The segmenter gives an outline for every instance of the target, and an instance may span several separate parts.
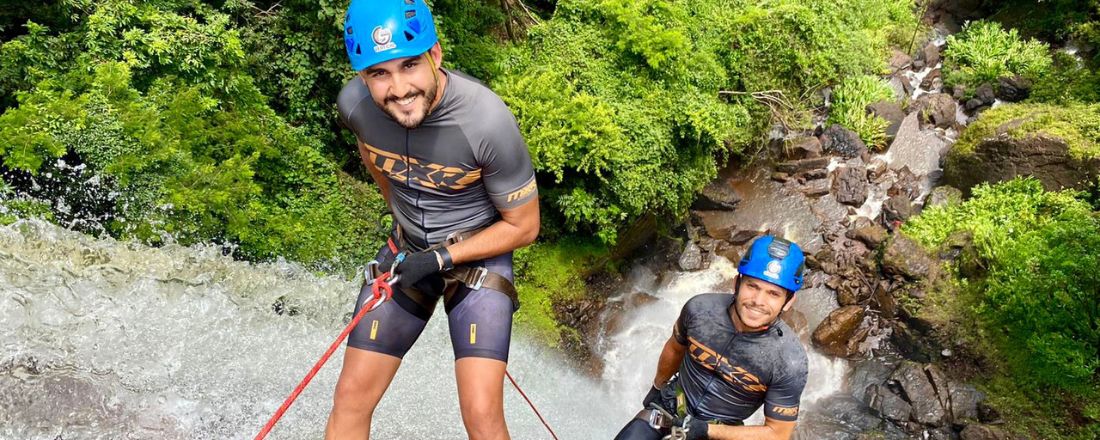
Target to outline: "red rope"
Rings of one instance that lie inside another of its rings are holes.
[[[392,288],[387,281],[390,277],[390,273],[384,273],[376,279],[372,287],[373,297],[362,306],[359,312],[331,345],[321,358],[317,361],[309,372],[296,387],[255,438],[255,440],[263,440],[298,396],[305,388],[340,345],[341,343],[356,326],[366,313],[372,310],[378,302],[383,302],[391,298],[393,293]]]
[[[558,440],[558,438],[550,426],[539,412],[533,403],[519,386],[510,373],[506,371],[506,375],[512,384],[513,386],[526,401],[536,415],[549,432],[551,436],[554,440]]]

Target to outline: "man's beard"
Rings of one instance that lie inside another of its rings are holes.
[[[435,100],[437,93],[437,87],[433,85],[426,91],[418,91],[408,95],[399,98],[395,97],[387,97],[383,105],[379,107],[386,113],[400,125],[407,129],[413,129],[418,127],[428,115],[430,107]],[[398,105],[396,101],[410,97],[416,97],[422,103],[411,113],[405,113],[397,111],[391,108],[391,105]]]

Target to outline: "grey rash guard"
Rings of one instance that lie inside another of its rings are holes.
[[[531,159],[514,117],[502,100],[480,82],[456,72],[444,70],[448,80],[439,103],[417,128],[407,130],[374,104],[367,87],[358,76],[345,83],[338,97],[338,109],[345,123],[367,147],[370,162],[389,179],[391,190],[389,203],[405,240],[417,251],[443,241],[452,232],[467,231],[487,226],[500,218],[499,210],[518,207],[537,196],[537,190]]]
[[[765,416],[782,421],[793,421],[797,419],[801,394],[806,382],[808,367],[807,357],[798,336],[781,320],[763,332],[741,333],[736,330],[729,314],[734,298],[733,294],[701,294],[690,299],[684,307],[674,329],[675,339],[688,348],[680,367],[678,380],[684,391],[688,408],[695,417],[727,423],[737,423],[752,415],[763,403]]]

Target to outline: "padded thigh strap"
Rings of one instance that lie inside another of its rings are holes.
[[[441,274],[446,284],[444,291],[444,300],[445,308],[448,312],[462,300],[464,296],[480,282],[480,286],[505,294],[513,303],[513,312],[518,309],[520,305],[517,292],[512,282],[503,276],[480,267],[464,266],[459,266]],[[469,290],[458,293],[459,285],[465,285]]]

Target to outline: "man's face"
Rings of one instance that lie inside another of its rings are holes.
[[[425,55],[414,57],[400,58],[373,65],[358,73],[369,89],[375,104],[405,128],[412,129],[421,124],[435,103],[438,91],[437,73],[427,57],[436,57],[440,55],[437,45]]]
[[[795,299],[793,297],[790,302],[786,302],[788,295],[787,290],[777,285],[755,278],[747,276],[741,276],[740,289],[738,293],[735,306],[741,321],[748,331],[755,331],[762,330],[771,323],[784,311],[790,308]]]

